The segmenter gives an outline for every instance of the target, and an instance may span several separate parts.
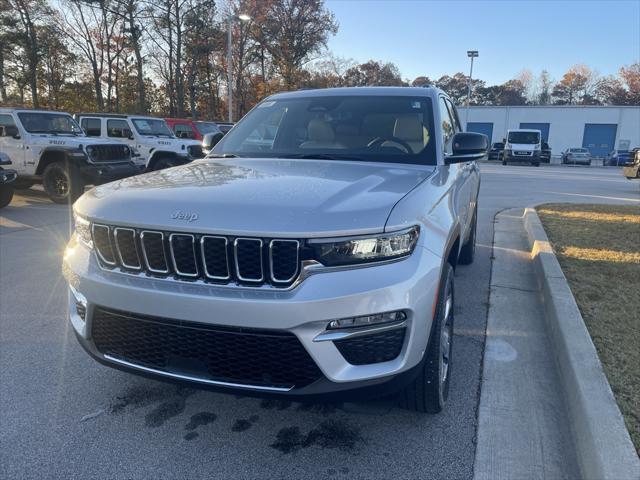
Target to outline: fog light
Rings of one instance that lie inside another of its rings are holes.
[[[330,329],[353,328],[380,324],[394,322],[402,321],[406,319],[406,314],[402,311],[395,311],[393,312],[382,313],[334,320],[330,322],[327,328]]]
[[[76,311],[79,317],[84,321],[85,321],[87,306],[87,301],[86,297],[79,292],[73,287],[69,284],[69,288],[74,298],[75,302]]]

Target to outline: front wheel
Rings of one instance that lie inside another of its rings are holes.
[[[454,320],[454,274],[452,266],[446,262],[439,292],[436,313],[432,327],[427,350],[421,364],[419,373],[413,382],[407,386],[401,395],[401,406],[409,410],[427,413],[438,413],[443,409],[448,397],[451,371],[452,347]]]
[[[538,167],[541,165],[539,164],[541,163],[537,162],[533,164],[534,167]]]
[[[159,159],[158,160],[154,165],[153,170],[155,171],[173,167],[177,165],[179,163],[172,158],[168,157],[164,157]]]
[[[14,190],[12,185],[0,185],[0,208],[3,208],[10,204],[14,194]]]
[[[507,165],[507,161],[506,160],[502,160],[502,165],[505,166]]]
[[[43,186],[45,191],[48,195],[55,203],[64,204],[72,204],[82,195],[85,186],[81,176],[76,166],[68,162],[57,161],[50,164],[45,168],[43,175]]]

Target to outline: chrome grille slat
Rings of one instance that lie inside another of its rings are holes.
[[[143,256],[147,270],[153,273],[164,274],[169,274],[169,268],[164,243],[164,234],[161,232],[144,230],[144,231],[140,232],[140,242],[142,249]],[[161,262],[158,262],[157,253],[158,248],[162,251]],[[151,251],[156,249],[156,252]],[[151,262],[149,259],[151,256]]]
[[[109,266],[116,266],[116,260],[111,241],[110,227],[105,225],[93,224],[91,229],[94,243],[98,255],[103,263]]]
[[[200,249],[205,276],[210,279],[217,280],[229,280],[231,277],[229,269],[228,252],[228,241],[226,237],[203,235],[200,240]],[[215,253],[220,253],[221,249],[223,258],[211,258],[211,253],[215,257]],[[215,251],[216,245],[210,245],[213,243],[218,243],[217,252]],[[218,264],[223,265],[215,265],[216,259]]]
[[[177,275],[193,278],[199,277],[198,268],[195,250],[195,238],[193,234],[175,233],[169,234],[169,243],[171,254],[172,264]],[[181,240],[189,239],[191,242],[187,241],[188,245],[175,244]]]
[[[131,274],[143,274],[175,280],[192,281],[196,280],[231,286],[235,285],[251,287],[271,286],[279,288],[286,288],[295,284],[302,271],[301,241],[293,239],[267,239],[139,229],[92,223],[91,228],[98,264],[106,270],[119,270]]]
[[[259,283],[264,281],[263,260],[262,252],[264,243],[261,239],[239,237],[234,240],[234,258],[237,278],[242,281]],[[250,258],[255,256],[258,251],[257,258]],[[239,254],[240,249],[245,250]],[[255,273],[259,271],[259,276]]]
[[[120,227],[116,227],[113,231],[114,242],[116,247],[116,251],[118,255],[121,265],[127,268],[135,270],[141,270],[142,266],[136,240],[137,235],[135,229]],[[135,255],[135,263],[132,261]],[[133,247],[133,255],[131,250]]]

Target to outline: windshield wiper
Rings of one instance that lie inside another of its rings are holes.
[[[364,161],[365,159],[361,157],[348,155],[338,154],[310,153],[305,154],[291,154],[278,156],[281,158],[294,159],[315,159],[338,160],[351,160]]]
[[[230,153],[211,153],[206,156],[206,158],[238,158],[238,155]]]

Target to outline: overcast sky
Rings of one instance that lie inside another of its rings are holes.
[[[326,7],[333,11],[340,25],[338,34],[329,41],[329,49],[336,55],[362,62],[372,59],[393,62],[399,67],[403,77],[412,80],[421,74],[434,78],[460,71],[468,74],[469,62],[465,52],[470,49],[479,50],[480,57],[475,60],[473,77],[483,79],[489,84],[504,83],[525,68],[537,75],[542,69],[547,69],[553,79],[558,80],[571,64],[585,63],[603,75],[616,74],[619,67],[640,61],[640,0],[616,1],[515,1],[339,0],[326,0]]]

